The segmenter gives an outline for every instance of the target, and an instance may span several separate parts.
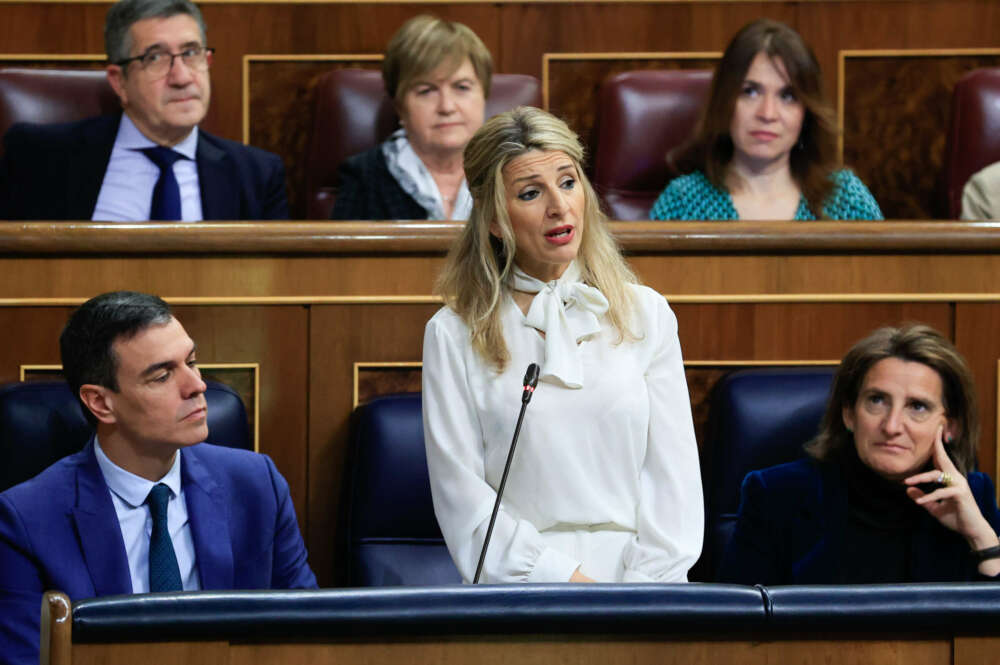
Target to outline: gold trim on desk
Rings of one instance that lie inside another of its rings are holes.
[[[384,59],[384,54],[246,54],[242,56],[242,93],[241,97],[242,107],[242,140],[244,144],[249,144],[250,109],[249,97],[250,95],[249,86],[250,62],[261,62],[377,62]]]

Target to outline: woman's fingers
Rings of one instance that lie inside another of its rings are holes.
[[[913,485],[927,483],[934,483],[938,481],[942,473],[941,471],[934,469],[908,477],[903,481],[907,485]]]
[[[907,489],[907,493],[917,504],[922,505],[930,503],[934,503],[948,499],[959,498],[963,491],[957,487],[942,487],[926,494],[917,488],[912,487]],[[914,496],[914,490],[920,495]]]

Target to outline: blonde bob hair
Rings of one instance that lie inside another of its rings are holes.
[[[469,28],[462,23],[448,21],[429,15],[418,15],[402,25],[389,42],[383,62],[382,75],[387,94],[397,106],[416,80],[432,72],[444,63],[451,63],[457,69],[465,59],[469,59],[481,86],[485,97],[489,96],[493,66],[492,56],[479,37]]]
[[[532,150],[562,152],[574,162],[579,187],[583,188],[585,202],[581,243],[577,258],[583,281],[599,289],[609,301],[608,319],[619,334],[619,341],[638,337],[629,327],[633,301],[627,284],[639,281],[627,265],[607,227],[607,221],[594,190],[583,171],[584,151],[577,136],[563,121],[544,111],[531,107],[520,107],[493,117],[478,130],[464,150],[464,171],[474,202],[470,218],[449,253],[436,290],[469,327],[472,346],[481,357],[501,373],[510,359],[501,324],[501,307],[505,295],[510,292],[517,247],[507,208],[503,171],[507,164]],[[498,235],[491,234],[491,228],[498,229]]]

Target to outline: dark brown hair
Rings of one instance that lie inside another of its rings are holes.
[[[866,375],[876,363],[887,358],[898,358],[902,360],[921,363],[936,371],[942,382],[942,398],[946,415],[956,426],[955,438],[945,447],[959,471],[966,475],[975,465],[979,431],[978,413],[971,373],[965,361],[949,340],[930,327],[919,324],[908,324],[899,328],[889,327],[880,328],[853,346],[844,357],[834,378],[827,407],[818,436],[805,449],[812,457],[826,461],[839,456],[844,449],[855,444],[853,436],[843,421],[844,408],[854,408]]]
[[[820,68],[813,52],[797,32],[785,24],[769,19],[759,19],[743,27],[728,45],[714,73],[708,100],[693,140],[668,159],[682,173],[700,169],[716,187],[726,191],[725,176],[734,151],[730,128],[736,105],[747,72],[758,53],[764,53],[773,60],[780,60],[788,77],[790,86],[805,110],[800,137],[790,154],[790,170],[813,212],[819,218],[824,217],[823,205],[833,189],[832,173],[836,168],[836,123],[834,113],[823,94]]]

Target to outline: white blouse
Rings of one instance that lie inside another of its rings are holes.
[[[635,331],[642,335],[638,341],[618,343],[618,335],[603,316],[599,333],[581,342],[584,387],[576,389],[542,378],[528,407],[483,570],[482,582],[567,582],[576,569],[600,582],[683,581],[701,551],[704,523],[700,470],[675,316],[662,296],[647,287],[634,286]],[[468,328],[451,308],[442,308],[426,325],[423,353],[423,414],[428,466],[436,515],[451,555],[466,582],[474,576],[521,403],[522,377],[531,361],[544,365],[544,340],[537,330],[528,326],[519,307],[507,295],[501,316],[511,360],[498,376],[471,347]]]

